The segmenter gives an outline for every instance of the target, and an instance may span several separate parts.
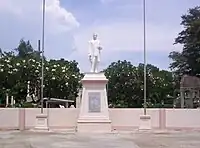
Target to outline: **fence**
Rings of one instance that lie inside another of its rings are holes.
[[[200,129],[200,119],[199,117],[200,113],[200,109],[167,109],[161,108],[159,109],[147,109],[147,114],[151,115],[151,122],[152,128],[157,129]],[[0,108],[0,130],[17,129],[32,129],[35,127],[36,115],[40,113],[40,108]],[[76,127],[78,117],[79,109],[75,108],[50,108],[48,109],[44,109],[44,113],[48,113],[48,124],[50,129],[75,129]],[[113,109],[109,109],[110,119],[111,119],[112,129],[121,130],[131,130],[135,129],[139,127],[139,122],[140,122],[139,118],[143,113],[143,109],[114,108],[116,109],[111,108]]]

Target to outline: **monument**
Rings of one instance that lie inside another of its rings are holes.
[[[82,82],[83,87],[82,94],[79,117],[77,123],[77,131],[80,132],[96,132],[107,133],[111,132],[111,122],[109,118],[108,103],[106,87],[108,80],[103,73],[98,72],[98,67],[100,60],[100,56],[102,49],[100,42],[97,37],[97,34],[93,33],[93,39],[89,41],[89,52],[88,54],[89,60],[91,64],[91,69],[89,73],[85,73],[85,75],[81,82]]]
[[[102,48],[100,42],[100,40],[98,40],[97,35],[95,32],[93,35],[93,39],[89,41],[89,50],[88,54],[89,60],[91,64],[91,68],[90,72],[94,73],[98,73],[98,67],[100,60],[100,55]]]

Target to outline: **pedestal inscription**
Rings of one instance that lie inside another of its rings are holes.
[[[89,101],[89,109],[88,109],[90,113],[94,113],[101,112],[101,93],[99,92],[89,92],[88,95],[89,99],[88,97]]]

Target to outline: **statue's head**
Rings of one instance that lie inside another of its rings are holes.
[[[93,33],[93,40],[96,40],[98,35],[96,34],[98,33]]]

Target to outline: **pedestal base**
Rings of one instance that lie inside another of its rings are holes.
[[[111,133],[111,122],[109,118],[108,104],[107,97],[106,85],[108,81],[109,80],[105,77],[104,73],[86,73],[84,77],[81,82],[82,82],[83,86],[82,96],[80,110],[79,117],[77,123],[77,132],[94,133]]]
[[[111,122],[110,120],[104,121],[99,121],[101,120],[97,121],[83,120],[78,120],[77,128],[77,132],[82,133],[111,133]]]
[[[141,115],[140,118],[140,123],[139,130],[150,130],[151,128],[151,116],[149,115]]]
[[[45,114],[40,114],[36,116],[36,123],[35,130],[45,130],[45,131],[49,130],[48,125],[48,116]]]

